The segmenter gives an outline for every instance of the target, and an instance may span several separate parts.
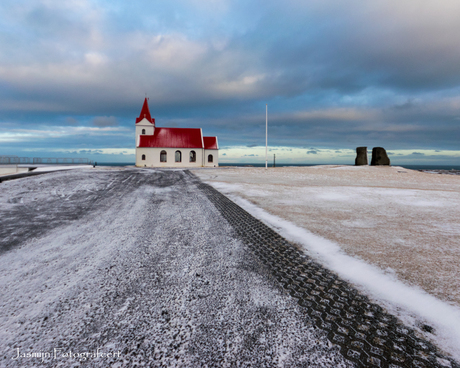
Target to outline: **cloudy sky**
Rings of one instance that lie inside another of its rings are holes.
[[[134,162],[134,124],[147,93],[151,112],[158,126],[203,128],[204,135],[218,135],[222,162],[263,162],[265,147],[265,104],[268,104],[270,160],[275,153],[279,163],[353,163],[356,146],[386,147],[393,164],[460,164],[460,2],[456,0],[433,1],[429,0],[264,0],[1,0],[0,5],[0,154],[30,157],[85,157],[99,161]]]

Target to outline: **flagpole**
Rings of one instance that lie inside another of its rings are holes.
[[[265,161],[265,167],[267,170],[268,166],[268,148],[267,150],[268,144],[268,104],[266,104],[266,144]]]

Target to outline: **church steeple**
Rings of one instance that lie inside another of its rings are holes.
[[[142,109],[138,118],[136,118],[136,124],[143,120],[144,118],[146,119],[154,125],[155,125],[155,119],[152,118],[150,113],[148,104],[148,100],[149,99],[145,98],[144,103]]]

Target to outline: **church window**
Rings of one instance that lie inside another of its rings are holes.
[[[145,160],[146,158],[145,154],[142,155],[142,160]]]
[[[162,150],[160,154],[160,162],[167,162],[167,155],[166,151]]]
[[[142,129],[142,133],[140,134],[145,135],[146,133],[145,129]]]
[[[208,163],[212,163],[213,161],[213,155],[208,155]]]
[[[190,151],[190,162],[196,162],[196,152],[194,151]]]
[[[175,162],[181,162],[181,151],[176,151],[175,154]]]

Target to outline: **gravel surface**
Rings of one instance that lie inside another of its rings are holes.
[[[252,251],[250,246],[224,218],[196,179],[184,171],[124,170],[95,170],[55,173],[0,183],[0,308],[1,367],[31,366],[64,367],[84,365],[98,367],[136,366],[231,367],[345,367],[355,365],[340,354],[341,347],[328,339],[328,332],[316,326],[315,320],[278,282],[269,265]],[[88,355],[98,353],[103,355],[96,358]]]

